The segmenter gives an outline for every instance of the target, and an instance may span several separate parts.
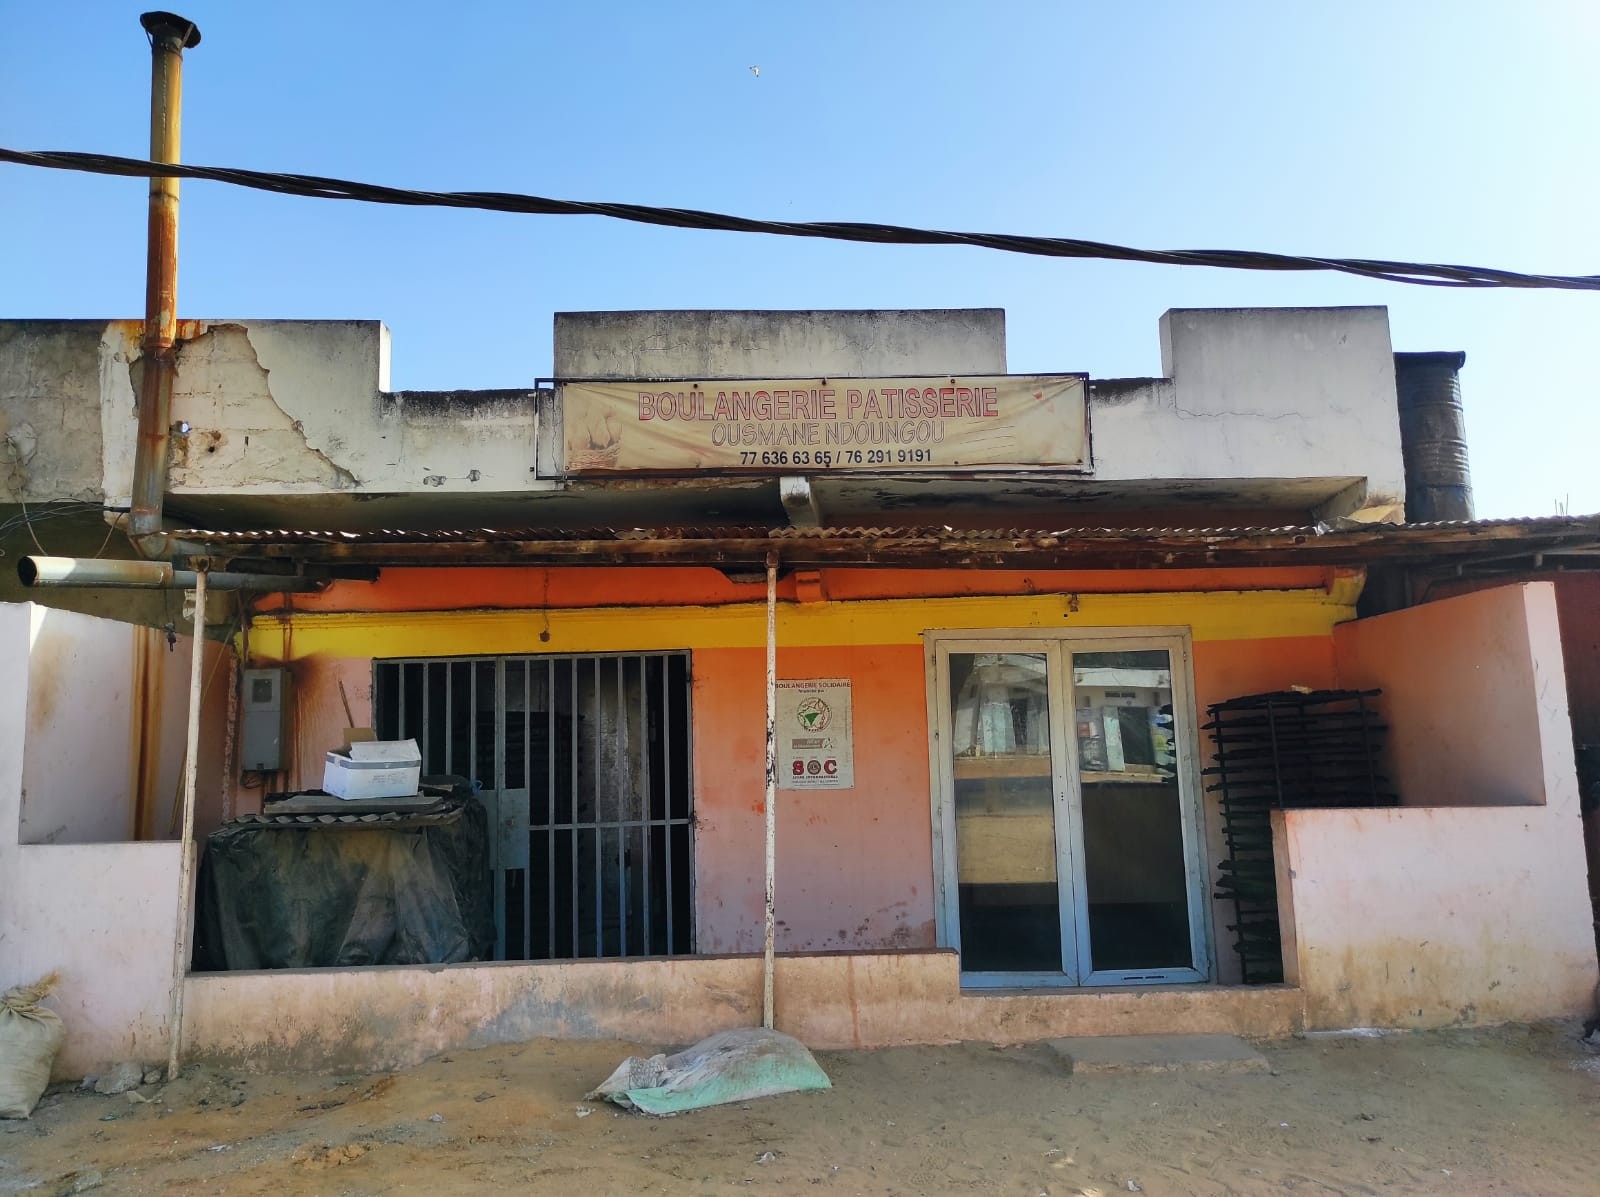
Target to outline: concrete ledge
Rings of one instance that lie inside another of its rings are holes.
[[[691,1043],[717,1031],[759,1022],[761,962],[757,955],[660,959],[192,974],[186,983],[186,1056],[255,1069],[339,1070],[404,1068],[441,1052],[544,1037],[613,1038],[664,1045]],[[865,1048],[975,1040],[1008,1044],[1067,1036],[1218,1032],[1277,1038],[1300,1028],[1300,993],[1287,987],[1232,988],[1188,986],[975,995],[961,993],[955,952],[928,950],[869,954],[829,953],[779,957],[776,984],[776,1025],[816,1049]]]

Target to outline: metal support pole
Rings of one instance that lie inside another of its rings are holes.
[[[168,1080],[179,1076],[180,1050],[182,1034],[184,985],[189,962],[195,867],[194,822],[197,788],[206,602],[206,571],[202,568],[196,574],[184,783],[179,892],[172,975],[172,993],[168,1063]]]
[[[776,726],[776,597],[777,559],[774,553],[767,557],[765,694],[766,700],[765,825],[765,916],[763,972],[763,1028],[774,1029],[776,803],[777,791]]]

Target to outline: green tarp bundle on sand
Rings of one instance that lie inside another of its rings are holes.
[[[603,1099],[656,1117],[777,1094],[831,1088],[831,1082],[802,1043],[784,1033],[758,1028],[745,1028],[718,1033],[675,1055],[627,1058],[604,1082],[588,1095],[590,1099]]]

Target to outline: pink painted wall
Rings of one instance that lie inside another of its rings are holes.
[[[120,1061],[164,1062],[167,1054],[181,851],[177,843],[138,843],[23,846],[15,859],[18,901],[7,912],[8,934],[0,949],[0,988],[58,970],[62,980],[50,1003],[66,1024],[66,1040],[53,1070],[56,1078],[80,1077]]]
[[[850,678],[855,738],[855,787],[846,791],[779,791],[777,893],[779,951],[932,947],[935,941],[927,726],[923,655],[920,645],[778,651],[779,678]],[[694,748],[697,823],[695,868],[699,951],[715,953],[759,950],[762,942],[764,869],[764,652],[758,649],[697,650],[693,660]]]
[[[1370,1026],[1423,1028],[1577,1016],[1592,1013],[1598,972],[1574,808],[1564,800],[1555,806],[1393,808],[1381,810],[1296,810],[1280,814],[1280,892],[1286,924],[1286,970],[1304,993],[1307,1028],[1330,1029]]]
[[[134,638],[146,630],[98,617],[30,605],[30,641],[26,666],[28,708],[25,729],[21,808],[21,841],[32,844],[114,842],[135,838],[134,803],[136,760]]]
[[[24,785],[31,772],[48,766],[48,789],[35,793],[45,803],[53,793],[74,799],[44,808],[75,816],[78,835],[123,828],[131,797],[126,770],[128,711],[100,706],[85,711],[70,700],[91,691],[102,661],[53,644],[32,673],[35,646],[54,639],[40,628],[77,633],[80,645],[103,648],[113,665],[128,662],[131,628],[124,624],[21,604],[0,604],[0,672],[10,683],[0,689],[0,990],[58,971],[62,982],[48,1003],[63,1016],[67,1039],[55,1067],[56,1078],[79,1076],[120,1060],[158,1061],[165,1058],[177,909],[179,846],[175,843],[21,843]],[[94,823],[94,799],[108,807],[106,820]],[[111,777],[105,758],[122,764],[121,777]]]
[[[1436,585],[1433,594],[1460,595],[1527,581],[1544,581],[1554,586],[1562,637],[1563,653],[1574,738],[1581,744],[1600,744],[1600,572],[1543,572],[1493,580],[1477,579],[1448,582]]]
[[[1529,583],[1460,596],[1340,626],[1333,635],[1340,685],[1382,688],[1381,708],[1390,730],[1386,746],[1387,771],[1405,806],[1536,804],[1548,801],[1552,786],[1575,794],[1560,633],[1553,588],[1547,583]]]
[[[183,775],[192,639],[181,635],[170,649],[159,631],[75,612],[32,606],[21,810],[21,841],[29,844],[112,843],[138,838],[169,839],[176,835],[175,811]],[[203,645],[203,698],[197,825],[202,835],[220,820],[221,771],[226,721],[229,647],[208,641]],[[143,721],[150,720],[156,763],[150,774],[148,830],[142,837],[133,824]],[[153,701],[154,709],[141,712],[140,702]]]
[[[1597,967],[1579,827],[1577,793],[1554,591],[1547,582],[1484,591],[1342,626],[1334,634],[1340,679],[1345,684],[1382,686],[1384,712],[1393,729],[1392,769],[1407,805],[1397,809],[1288,811],[1278,815],[1279,885],[1288,969],[1305,994],[1308,1027],[1456,1025],[1576,1015],[1593,1008]]]

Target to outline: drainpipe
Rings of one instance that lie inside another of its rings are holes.
[[[776,553],[768,555],[766,566],[766,697],[765,881],[765,919],[764,926],[762,1027],[774,1030],[775,920],[775,850],[777,779],[776,726],[776,585],[778,560]]]
[[[160,532],[167,479],[177,318],[176,298],[178,185],[177,178],[151,178],[149,190],[147,281],[145,314],[140,347],[142,364],[138,409],[138,429],[132,485],[129,535],[145,557],[163,556],[168,547]],[[142,14],[139,21],[149,36],[152,53],[150,160],[176,164],[180,159],[180,141],[183,50],[200,44],[200,32],[194,23],[174,13],[156,11]]]

